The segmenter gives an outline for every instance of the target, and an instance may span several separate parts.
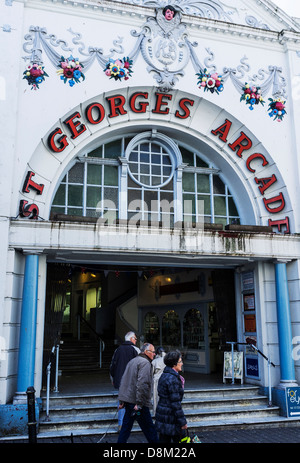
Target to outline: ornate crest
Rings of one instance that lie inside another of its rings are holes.
[[[167,90],[174,85],[177,80],[179,75],[184,76],[184,69],[190,58],[190,51],[185,41],[186,33],[185,34],[186,25],[181,23],[181,13],[170,6],[166,6],[163,10],[161,9],[157,10],[156,19],[150,17],[142,30],[143,38],[141,42],[141,51],[144,59],[148,65],[148,71],[154,71],[155,78],[162,89]],[[172,12],[170,18],[167,12]]]

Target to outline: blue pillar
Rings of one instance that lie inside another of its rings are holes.
[[[292,336],[291,323],[289,299],[286,263],[282,262],[275,263],[276,292],[277,314],[279,345],[280,363],[281,379],[280,383],[284,387],[292,383],[295,384],[295,373],[294,362],[292,354],[293,347],[292,342]]]
[[[26,393],[27,388],[34,385],[35,358],[36,340],[37,299],[38,297],[38,275],[39,257],[38,255],[28,254],[25,259],[25,267],[23,293],[21,319],[20,331],[19,352],[18,368],[17,389],[17,393]]]

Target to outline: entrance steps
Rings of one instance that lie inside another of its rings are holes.
[[[279,415],[279,406],[268,406],[268,397],[259,395],[259,388],[255,386],[225,386],[219,388],[201,389],[187,389],[182,403],[190,431],[197,431],[232,427],[235,428],[261,426],[279,425],[290,424],[290,420]],[[91,435],[112,434],[118,434],[117,411],[117,392],[87,395],[83,394],[75,396],[50,396],[50,411],[48,421],[45,412],[47,399],[43,399],[43,409],[40,418],[38,438],[51,438],[60,436]],[[140,431],[139,425],[135,424],[133,431]]]

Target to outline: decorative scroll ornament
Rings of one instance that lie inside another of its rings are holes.
[[[77,48],[76,55],[83,57],[74,59],[72,55],[66,60],[56,49],[56,47],[73,54],[73,50],[65,41],[57,39],[55,35],[48,35],[45,28],[30,26],[30,33],[25,36],[26,43],[22,46],[27,55],[24,59],[30,61],[32,67],[40,69],[44,72],[34,88],[39,88],[37,84],[44,80],[42,76],[48,76],[45,72],[43,67],[42,52],[44,51],[64,82],[68,82],[71,87],[85,79],[82,69],[88,70],[96,60],[108,77],[117,81],[125,81],[132,75],[134,63],[140,52],[147,65],[148,72],[153,75],[161,92],[173,90],[179,77],[183,77],[185,68],[190,61],[194,68],[198,81],[199,88],[217,95],[222,92],[229,78],[240,96],[240,101],[244,100],[251,110],[258,104],[264,104],[264,98],[270,91],[272,95],[272,105],[270,113],[274,116],[274,120],[282,120],[282,116],[286,114],[285,108],[280,110],[281,114],[277,113],[276,103],[283,103],[277,99],[286,99],[286,82],[282,74],[282,68],[275,66],[269,66],[267,70],[260,69],[256,75],[245,78],[245,73],[250,71],[246,55],[241,59],[239,65],[235,68],[224,68],[222,73],[216,73],[217,67],[213,64],[214,54],[210,49],[206,49],[208,55],[202,64],[196,53],[197,43],[190,41],[186,30],[187,26],[181,22],[181,11],[187,12],[187,7],[204,7],[205,2],[195,2],[186,0],[169,4],[165,0],[158,3],[165,8],[157,10],[155,18],[149,17],[139,32],[131,30],[131,35],[137,38],[136,43],[130,53],[124,54],[121,37],[113,42],[114,46],[108,54],[104,54],[103,49],[96,47],[87,47],[81,40],[81,34],[68,30],[75,36],[72,41]],[[128,58],[116,59],[112,56],[121,52]],[[31,82],[30,70],[27,69],[24,78]],[[157,2],[144,2],[148,7]],[[210,7],[215,3],[217,7],[218,2],[209,2]],[[250,83],[245,86],[245,79]],[[221,10],[217,9],[219,15]]]

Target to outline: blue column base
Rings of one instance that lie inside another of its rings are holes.
[[[27,404],[14,405],[12,404],[5,405],[0,405],[0,437],[21,436],[28,436],[28,413]],[[37,433],[40,413],[40,408],[41,404],[36,400],[35,413],[37,425]]]

